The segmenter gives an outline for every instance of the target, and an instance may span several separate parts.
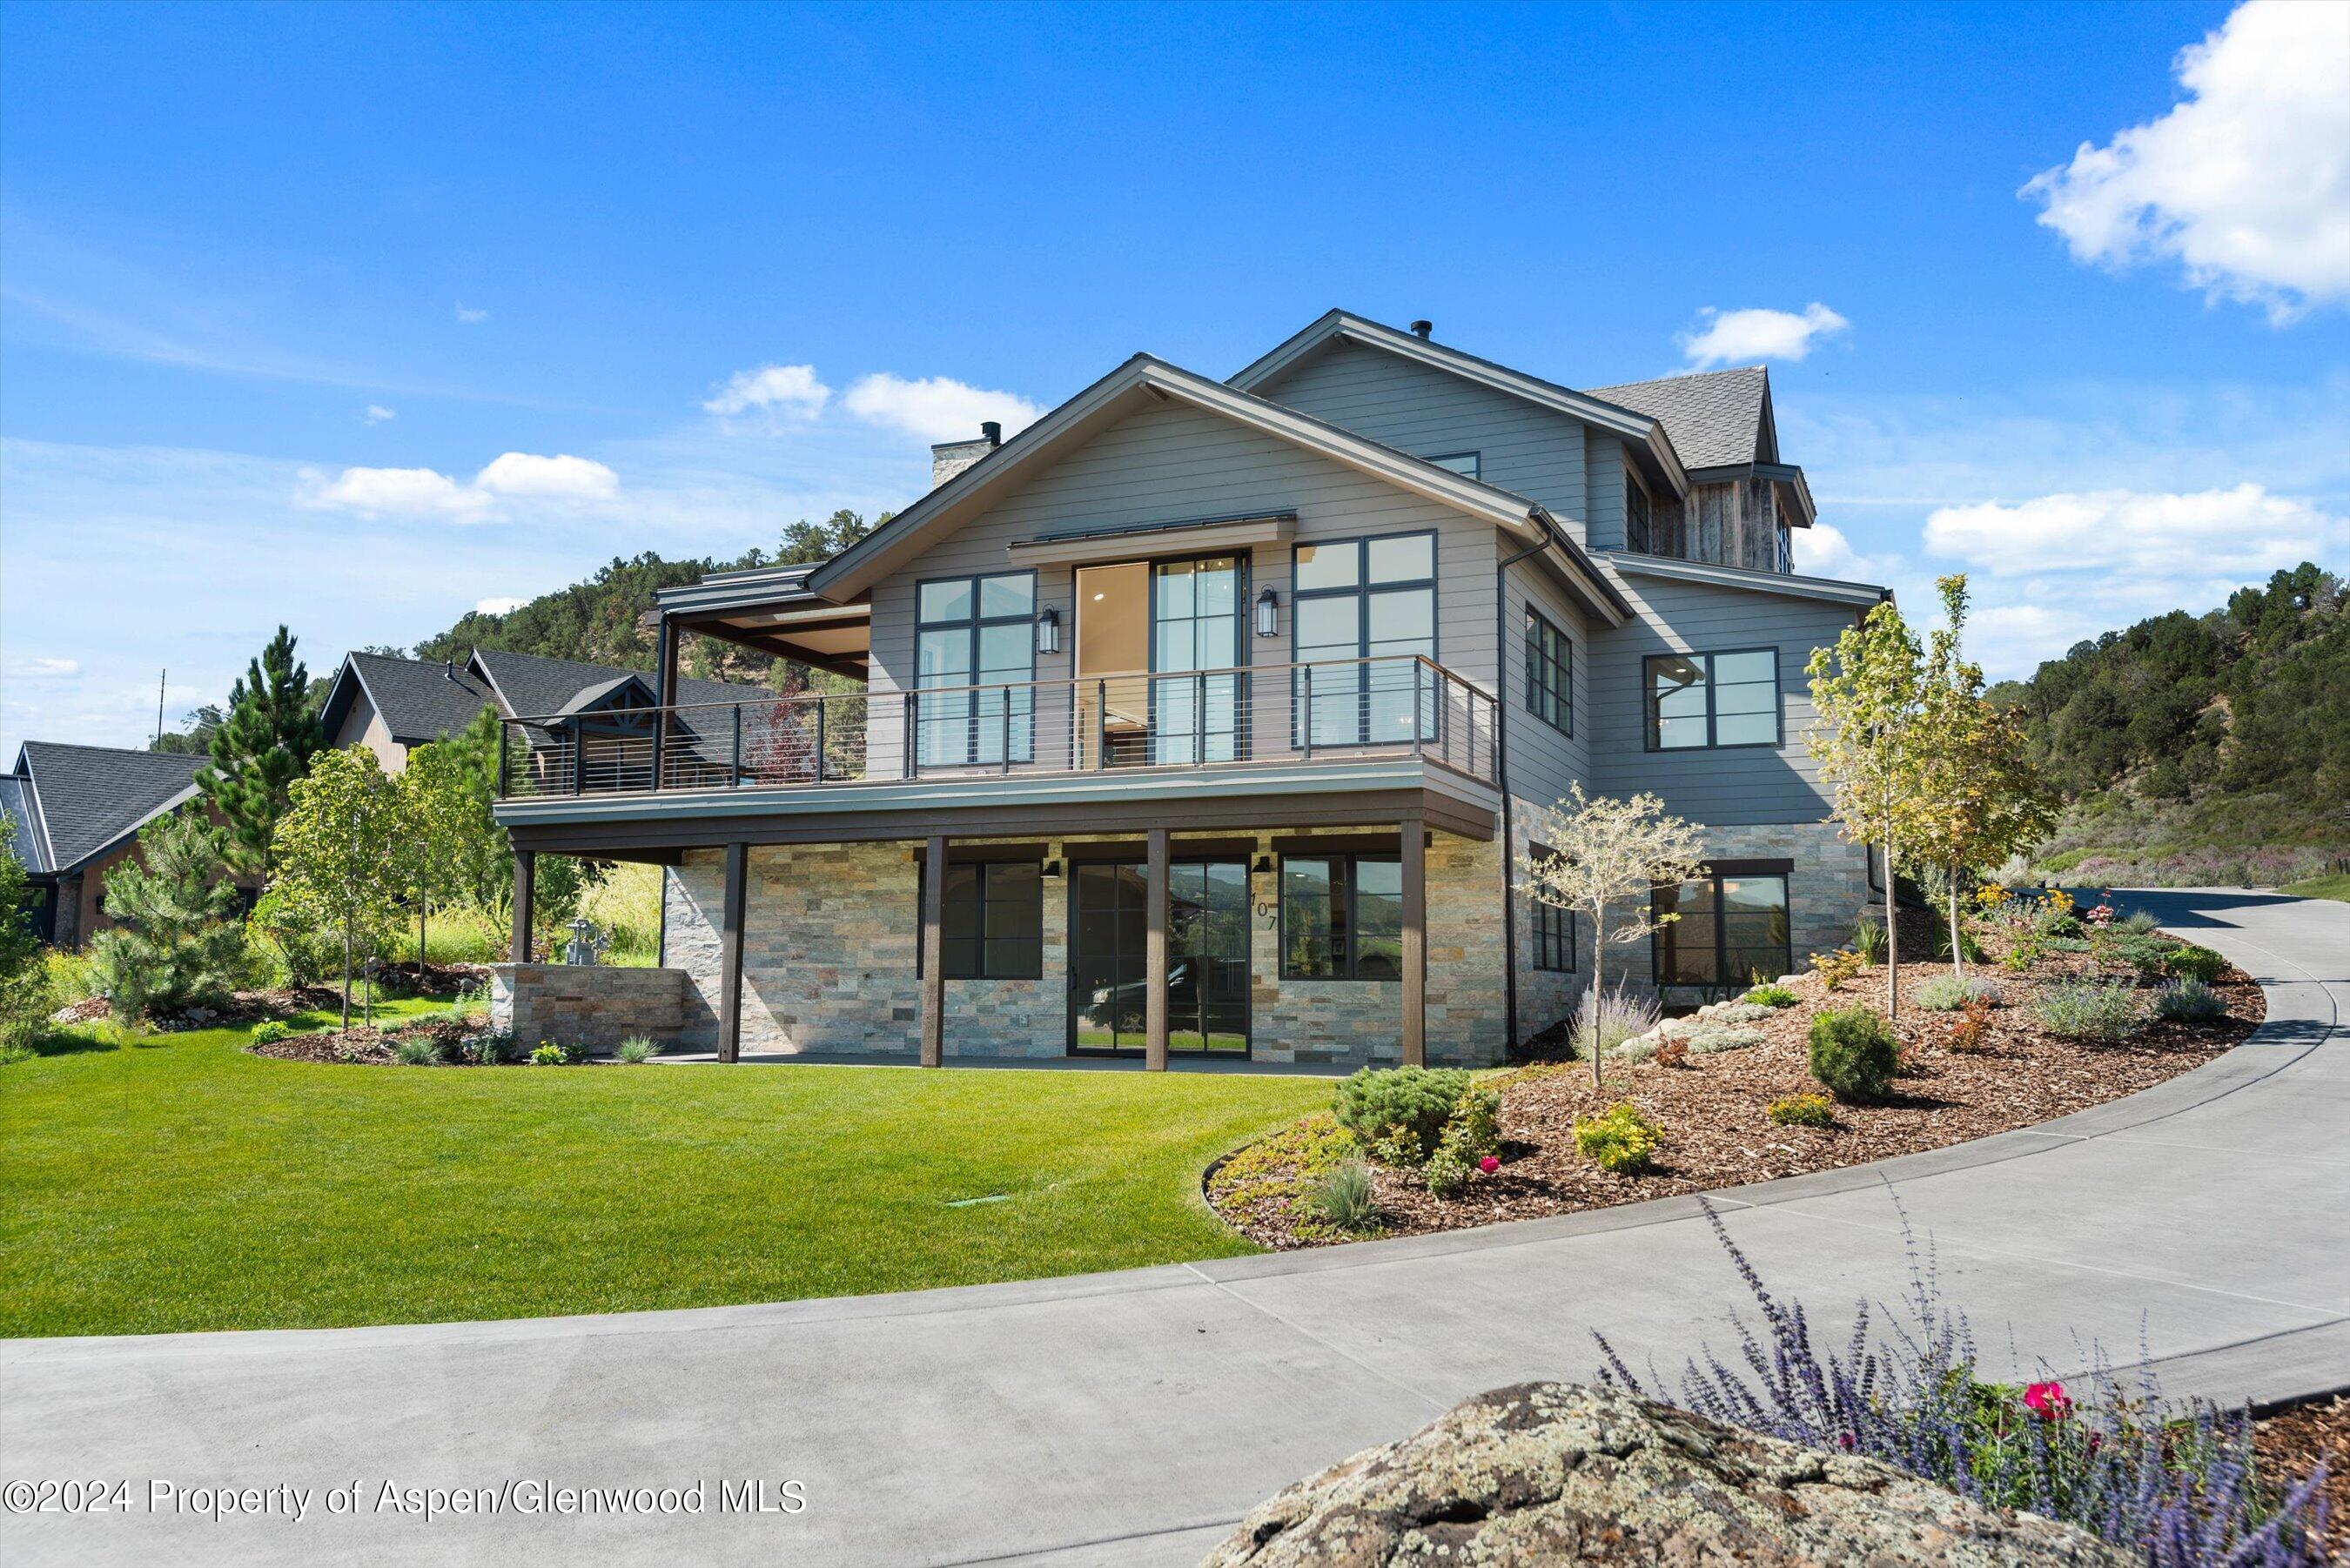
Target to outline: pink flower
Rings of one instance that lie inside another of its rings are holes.
[[[1491,1174],[1498,1170],[1501,1163],[1497,1157],[1489,1155],[1480,1158],[1479,1168],[1482,1173]]]
[[[2025,1390],[2022,1401],[2025,1407],[2043,1421],[2054,1421],[2067,1418],[2072,1413],[2073,1406],[2061,1382],[2049,1381],[2031,1383]]]
[[[1840,1447],[1847,1451],[1856,1448],[1856,1438],[1853,1433],[1847,1431],[1839,1434],[1837,1440]]]

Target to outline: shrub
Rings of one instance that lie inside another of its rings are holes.
[[[1424,1180],[1430,1193],[1442,1199],[1456,1196],[1467,1187],[1475,1168],[1458,1158],[1449,1147],[1440,1147],[1428,1161],[1423,1172]]]
[[[475,1063],[485,1065],[498,1064],[514,1059],[517,1048],[511,1033],[492,1030],[467,1036],[462,1044],[461,1050]]]
[[[2122,936],[2113,940],[2109,950],[2113,961],[2126,964],[2136,971],[2142,979],[2153,979],[2164,974],[2176,944],[2158,936]]]
[[[1498,1090],[1473,1085],[1462,1092],[1446,1124],[1440,1143],[1440,1152],[1451,1151],[1465,1164],[1472,1166],[1484,1158],[1499,1152],[1501,1139],[1498,1115],[1502,1101]]]
[[[2046,945],[2042,939],[2027,933],[2018,936],[2007,955],[2001,961],[2003,967],[2014,972],[2027,971],[2043,954]]]
[[[1637,1175],[1648,1169],[1662,1141],[1661,1130],[1629,1102],[1619,1102],[1600,1116],[1576,1119],[1574,1131],[1577,1151],[1612,1174]]]
[[[1719,1025],[1709,1020],[1689,1029],[1676,1036],[1692,1054],[1708,1054],[1749,1048],[1763,1042],[1765,1035],[1759,1029]]]
[[[1826,990],[1833,992],[1841,988],[1842,984],[1856,976],[1865,964],[1865,960],[1858,954],[1849,950],[1840,950],[1832,953],[1814,953],[1809,961]]]
[[[1842,1101],[1863,1104],[1883,1100],[1889,1092],[1898,1064],[1898,1042],[1882,1016],[1866,1006],[1827,1011],[1814,1018],[1809,1033],[1809,1065],[1813,1075]]]
[[[2083,923],[2075,913],[2074,900],[2061,888],[2047,890],[2032,909],[2029,918],[2032,929],[2040,936],[2080,937],[2084,930]]]
[[[1432,1155],[1452,1110],[1471,1085],[1469,1074],[1460,1069],[1430,1069],[1409,1065],[1386,1069],[1363,1068],[1339,1084],[1332,1107],[1338,1122],[1354,1133],[1359,1142],[1384,1163],[1418,1167]]]
[[[1863,915],[1856,919],[1852,948],[1865,964],[1875,965],[1884,961],[1887,950],[1886,928],[1872,916]]]
[[[1368,1163],[1358,1156],[1346,1158],[1325,1175],[1311,1197],[1312,1206],[1327,1223],[1343,1231],[1358,1232],[1376,1227],[1378,1215],[1374,1183]]]
[[[2211,1022],[2226,1016],[2226,1002],[2204,981],[2191,977],[2172,981],[2157,992],[2152,1002],[2153,1016],[2163,1021],[2191,1023]]]
[[[2059,984],[2043,991],[2032,1008],[2040,1024],[2054,1034],[2070,1038],[2115,1041],[2126,1038],[2138,1028],[2142,1021],[2142,1006],[2136,991],[2126,984],[2084,981]]]
[[[1786,986],[1772,983],[1751,988],[1741,999],[1745,1002],[1776,1009],[1783,1009],[1795,1005],[1799,999],[1794,992]]]
[[[430,1064],[437,1059],[439,1052],[433,1042],[427,1038],[412,1037],[398,1040],[393,1048],[395,1057],[401,1064],[415,1065]]]
[[[1660,1005],[1652,996],[1635,996],[1619,987],[1613,991],[1586,991],[1570,1030],[1577,1057],[1590,1061],[1595,1052],[1601,1056],[1617,1054],[1625,1042],[1648,1033],[1660,1019]]]
[[[1658,1045],[1651,1058],[1656,1065],[1674,1069],[1685,1068],[1689,1065],[1690,1048],[1684,1041],[1675,1038],[1669,1038]]]
[[[2158,922],[2151,913],[2143,910],[2136,911],[2116,922],[2116,929],[2127,934],[2145,935],[2153,934],[2158,928]]]
[[[2171,950],[2165,960],[2165,972],[2177,979],[2197,981],[2208,986],[2217,981],[2230,967],[2225,957],[2213,950],[2189,944]]]
[[[1960,977],[1945,975],[1935,978],[1919,986],[1910,998],[1916,1006],[1929,1011],[1948,1012],[1958,1011],[1975,999],[1994,1004],[2000,994],[1997,985],[1987,979]]]
[[[1834,1126],[1833,1102],[1826,1096],[1815,1094],[1804,1094],[1774,1099],[1766,1106],[1766,1114],[1772,1122],[1778,1125],[1825,1128]]]
[[[1946,1047],[1954,1053],[1966,1054],[1989,1051],[1991,1007],[1988,1001],[1979,997],[1965,1002],[1959,1017],[1951,1021],[1944,1040]]]
[[[618,1057],[622,1063],[634,1064],[646,1063],[658,1053],[656,1045],[649,1037],[639,1035],[622,1041],[618,1049]]]
[[[251,1034],[251,1041],[255,1044],[269,1044],[282,1041],[289,1037],[293,1032],[291,1025],[281,1020],[271,1019],[255,1025]]]
[[[532,1065],[563,1065],[570,1060],[569,1054],[563,1046],[548,1042],[541,1042],[530,1054],[529,1059]]]

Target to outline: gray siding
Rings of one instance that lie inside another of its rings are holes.
[[[1297,542],[1429,530],[1438,534],[1437,659],[1488,689],[1493,681],[1493,527],[1333,462],[1186,404],[1152,404],[1092,439],[876,587],[873,594],[870,765],[877,774],[892,775],[902,763],[899,692],[912,683],[916,583],[924,579],[1019,569],[1005,550],[1014,541],[1073,528],[1191,519],[1262,510],[1295,509]],[[1250,596],[1271,585],[1281,598],[1281,636],[1272,640],[1248,636],[1244,659],[1259,666],[1288,661],[1295,618],[1290,591],[1290,545],[1259,545],[1253,554]],[[1062,653],[1035,659],[1039,681],[1072,675],[1076,612],[1072,566],[1038,567],[1038,606],[1058,607],[1065,629]],[[1260,748],[1286,735],[1285,682],[1271,677],[1255,682]],[[1055,724],[1066,719],[1049,691],[1039,701],[1039,753],[1049,756]],[[1183,554],[1180,545],[1137,543],[1134,556]]]
[[[1674,814],[1712,825],[1816,822],[1830,807],[1801,737],[1814,717],[1804,670],[1814,648],[1832,643],[1860,612],[1847,606],[1622,574],[1616,580],[1640,613],[1637,620],[1601,635],[1596,651],[1591,738],[1600,787],[1612,795],[1655,792]],[[1779,652],[1783,745],[1778,748],[1702,749],[1664,753],[1647,752],[1642,659],[1650,653],[1723,651],[1773,646]]]
[[[1624,545],[1624,452],[1622,440],[1612,433],[1586,427],[1585,452],[1586,545],[1593,550],[1621,549]]]
[[[1578,780],[1591,792],[1590,725],[1592,646],[1585,618],[1569,604],[1553,578],[1540,565],[1530,559],[1509,568],[1506,588],[1505,641],[1510,786],[1514,794],[1544,804],[1555,803]],[[1529,605],[1568,636],[1572,645],[1573,732],[1565,735],[1526,708],[1525,611]],[[1520,547],[1514,540],[1504,540],[1499,548],[1504,556]]]
[[[1580,540],[1586,504],[1583,423],[1567,415],[1379,349],[1341,341],[1258,389],[1258,394],[1399,450],[1424,458],[1476,451],[1482,481],[1541,504]]]

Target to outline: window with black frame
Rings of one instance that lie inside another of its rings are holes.
[[[1576,969],[1575,911],[1536,899],[1533,905],[1534,966],[1538,971],[1570,972]]]
[[[943,978],[951,980],[1040,979],[1042,971],[1042,866],[1033,861],[949,864],[943,887],[941,943]],[[918,911],[925,876],[917,867]],[[921,946],[917,941],[917,975],[922,971]]]
[[[1284,978],[1382,981],[1401,979],[1401,881],[1399,856],[1331,855],[1282,857],[1282,971]]]
[[[1792,969],[1787,873],[1783,869],[1752,871],[1733,866],[1711,867],[1707,877],[1654,890],[1655,913],[1678,917],[1659,922],[1652,939],[1656,982],[1660,985],[1742,986],[1785,974]]]
[[[916,712],[918,765],[941,767],[1033,761],[1033,741],[1034,679],[1035,581],[1033,571],[923,582],[917,586]]]
[[[1652,655],[1644,659],[1648,714],[1646,745],[1651,751],[1779,745],[1781,708],[1777,649],[1764,649],[1710,653]]]
[[[1572,645],[1565,634],[1531,607],[1526,612],[1525,641],[1526,678],[1526,707],[1538,717],[1567,735],[1573,734]]]
[[[1627,473],[1626,477],[1626,530],[1627,548],[1642,553],[1650,553],[1652,548],[1652,528],[1651,504],[1646,490]]]
[[[1423,741],[1437,734],[1441,695],[1433,672],[1415,659],[1436,656],[1435,534],[1421,533],[1297,545],[1294,556],[1294,657],[1302,668],[1295,679],[1295,740],[1317,747],[1409,742],[1416,732]]]

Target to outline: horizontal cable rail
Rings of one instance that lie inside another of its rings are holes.
[[[1134,768],[1216,769],[1412,754],[1484,782],[1494,779],[1496,704],[1492,694],[1421,655],[1362,659],[834,694],[799,693],[734,702],[612,710],[503,720],[499,792],[506,799],[805,786],[1000,775],[1054,775]]]

